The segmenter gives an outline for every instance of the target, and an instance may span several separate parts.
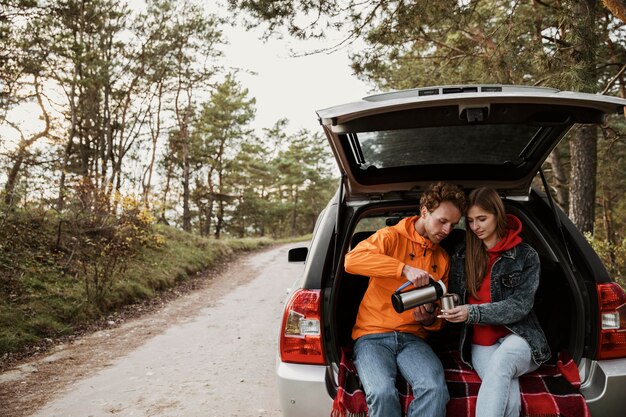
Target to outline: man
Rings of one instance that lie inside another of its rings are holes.
[[[460,188],[452,184],[438,183],[430,186],[420,198],[420,215],[404,219],[394,226],[384,228],[360,243],[345,256],[345,268],[348,273],[370,276],[369,286],[360,305],[352,336],[356,340],[354,350],[354,362],[365,391],[369,417],[388,417],[401,416],[401,407],[395,384],[397,371],[412,385],[414,399],[406,412],[409,417],[427,416],[432,417],[445,416],[445,408],[449,398],[441,363],[430,347],[424,340],[428,331],[439,331],[444,323],[437,316],[437,310],[432,303],[399,314],[392,308],[391,297],[396,289],[408,280],[417,288],[427,284],[430,279],[448,281],[449,257],[439,244],[452,230],[459,221],[466,207],[465,195]]]

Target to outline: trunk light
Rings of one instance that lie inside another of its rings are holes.
[[[280,345],[281,359],[284,362],[325,365],[325,360],[323,352],[320,318],[321,304],[320,290],[306,290],[300,289],[294,293],[286,306],[281,331]]]
[[[599,346],[597,354],[597,359],[608,359],[626,357],[626,292],[615,282],[611,283],[597,284],[598,303],[600,311],[600,323]]]

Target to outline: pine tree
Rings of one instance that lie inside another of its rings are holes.
[[[213,216],[216,218],[214,236],[219,239],[223,231],[227,205],[236,198],[233,192],[232,182],[229,177],[235,174],[233,162],[241,148],[241,144],[246,141],[254,141],[254,136],[249,124],[253,120],[255,99],[248,97],[248,90],[241,87],[232,75],[227,75],[224,81],[218,84],[209,101],[203,104],[194,127],[194,135],[202,144],[200,157],[202,161],[204,180],[199,181],[206,187],[206,199],[205,234],[209,231]]]
[[[352,67],[359,77],[373,82],[382,90],[413,88],[421,86],[463,83],[492,83],[538,85],[585,92],[624,93],[624,74],[625,56],[623,22],[616,19],[595,0],[573,0],[513,2],[503,0],[441,1],[418,0],[411,2],[393,0],[349,1],[343,2],[301,0],[290,2],[271,2],[267,0],[230,0],[229,5],[247,10],[250,25],[267,24],[267,37],[282,29],[298,38],[323,37],[338,27],[343,31],[345,38],[328,51],[352,45]],[[569,215],[582,231],[591,231],[593,227],[596,173],[596,153],[597,131],[592,127],[581,127],[571,136],[569,153],[571,160],[569,195],[563,202],[570,202]],[[615,2],[606,2],[615,11]]]

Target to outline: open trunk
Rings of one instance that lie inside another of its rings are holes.
[[[541,279],[539,288],[536,294],[534,308],[548,340],[553,355],[551,361],[555,361],[558,353],[566,351],[578,362],[586,354],[582,349],[586,335],[585,317],[589,312],[590,307],[588,298],[584,298],[576,288],[585,288],[584,284],[576,281],[582,278],[574,271],[586,267],[578,264],[573,268],[549,207],[544,201],[534,193],[528,201],[518,201],[504,200],[508,212],[517,216],[523,223],[523,239],[539,253],[541,264]],[[341,349],[353,345],[351,333],[359,306],[368,284],[369,278],[346,273],[340,265],[333,285],[332,296],[328,301],[327,307],[329,312],[332,345],[328,346],[327,357],[337,365],[341,357]],[[378,229],[387,225],[393,225],[401,218],[417,214],[418,200],[401,203],[365,206],[356,211],[348,225],[350,239],[346,242],[342,252],[344,254]],[[448,323],[439,334],[433,334],[433,346],[437,349],[458,349],[458,326]],[[450,253],[464,238],[465,231],[458,227],[440,245]],[[527,210],[529,205],[540,206],[531,210]]]

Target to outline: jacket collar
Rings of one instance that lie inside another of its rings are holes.
[[[500,254],[500,257],[503,257],[515,260],[519,255],[518,251],[519,252],[521,244],[518,244],[512,248]],[[466,254],[466,246],[463,244],[459,249],[457,253],[457,257],[458,256],[461,258],[465,258]]]

